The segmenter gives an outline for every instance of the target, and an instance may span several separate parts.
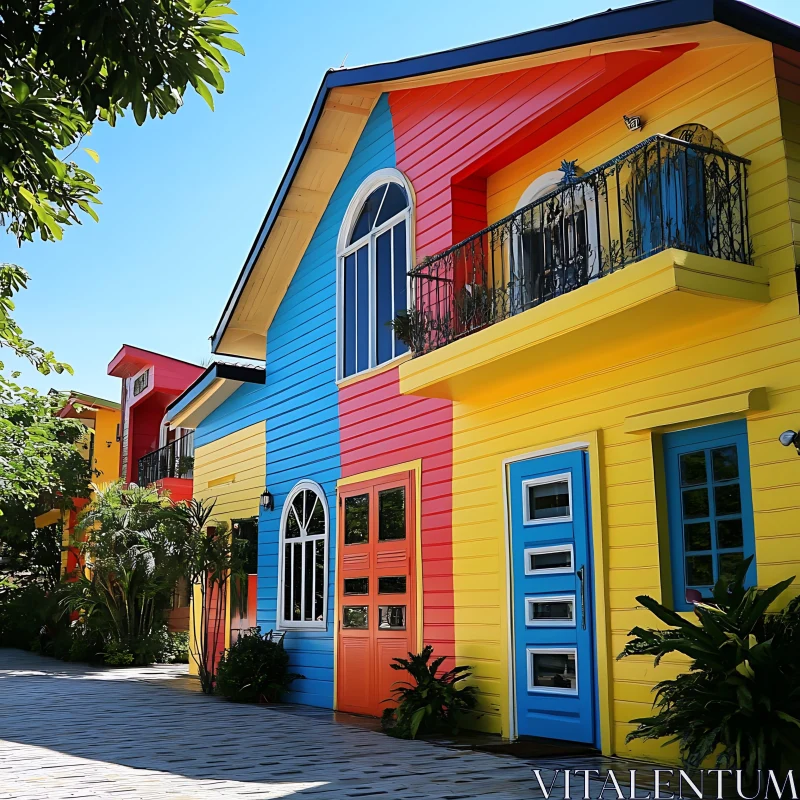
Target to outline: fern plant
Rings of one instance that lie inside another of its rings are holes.
[[[398,707],[385,709],[382,718],[383,727],[389,733],[400,738],[415,739],[418,733],[457,733],[459,717],[469,710],[474,708],[477,702],[477,687],[458,685],[471,676],[470,666],[458,666],[437,675],[446,657],[442,656],[430,661],[434,650],[429,644],[418,654],[408,653],[408,659],[395,658],[390,666],[394,670],[407,673],[411,681],[396,682],[392,691]]]
[[[744,579],[752,558],[744,560],[731,580],[721,579],[713,589],[713,599],[695,605],[695,620],[689,620],[644,595],[636,599],[670,628],[666,630],[633,628],[630,640],[618,658],[636,655],[654,655],[656,665],[671,652],[681,653],[692,659],[689,671],[655,686],[654,716],[631,720],[639,726],[628,735],[628,741],[667,738],[666,744],[678,742],[685,765],[699,768],[705,759],[716,753],[716,767],[742,769],[748,781],[754,781],[758,770],[784,770],[800,761],[800,670],[796,667],[800,658],[800,598],[795,598],[780,613],[767,613],[768,607],[793,583],[793,577],[762,591],[756,588],[744,589]]]

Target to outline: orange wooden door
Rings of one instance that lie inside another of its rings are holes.
[[[347,486],[340,491],[337,557],[338,609],[337,709],[352,713],[379,716],[390,698],[392,685],[404,676],[389,667],[394,657],[405,657],[408,652],[416,650],[415,523],[415,503],[413,473],[402,473],[373,481]]]

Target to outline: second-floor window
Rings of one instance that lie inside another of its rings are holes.
[[[411,199],[403,176],[395,170],[383,170],[367,179],[354,197],[343,222],[338,251],[338,378],[345,378],[387,362],[406,352],[408,347],[396,338],[391,324],[399,312],[408,308],[408,274],[411,264]]]

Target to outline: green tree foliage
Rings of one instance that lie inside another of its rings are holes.
[[[224,51],[244,53],[240,43],[229,36],[237,31],[224,17],[235,13],[229,6],[230,0],[0,0],[0,223],[21,242],[38,236],[44,240],[61,239],[65,226],[80,222],[83,215],[97,220],[98,187],[93,176],[69,158],[98,121],[114,125],[118,118],[131,111],[137,124],[178,111],[189,85],[213,108],[212,90],[220,94],[224,87],[223,73],[229,70]],[[99,158],[93,150],[85,148],[94,161]]]
[[[666,739],[667,743],[678,742],[685,764],[696,768],[716,752],[716,767],[742,769],[751,781],[759,770],[777,770],[800,763],[800,670],[796,667],[800,656],[800,598],[796,598],[779,613],[767,613],[769,606],[793,583],[792,577],[761,592],[756,587],[744,590],[744,579],[752,558],[745,560],[730,582],[722,578],[715,586],[712,600],[696,605],[695,619],[688,619],[644,595],[636,600],[669,627],[665,630],[636,627],[630,632],[632,637],[619,657],[654,655],[656,666],[667,654],[680,653],[692,660],[689,671],[657,684],[653,716],[631,720],[639,726],[628,735],[628,739]]]

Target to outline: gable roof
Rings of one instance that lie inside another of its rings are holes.
[[[362,117],[361,124],[352,126],[354,133],[344,140],[344,149],[352,149],[378,96],[393,83],[498,62],[605,41],[712,23],[719,23],[746,34],[796,50],[800,49],[800,27],[737,0],[656,0],[650,2],[609,11],[541,29],[425,55],[353,68],[330,70],[325,74],[286,170],[224,308],[211,339],[213,353],[264,359],[266,343],[266,326],[262,332],[244,322],[237,337],[230,336],[232,319],[241,303],[253,271],[277,224],[325,111],[333,110]],[[289,207],[289,216],[308,222],[300,238],[307,244],[321,214]],[[271,295],[272,313],[288,285],[290,275],[263,290]],[[359,101],[342,102],[342,91],[356,87],[364,88]],[[298,198],[316,193],[306,188],[295,193]]]

